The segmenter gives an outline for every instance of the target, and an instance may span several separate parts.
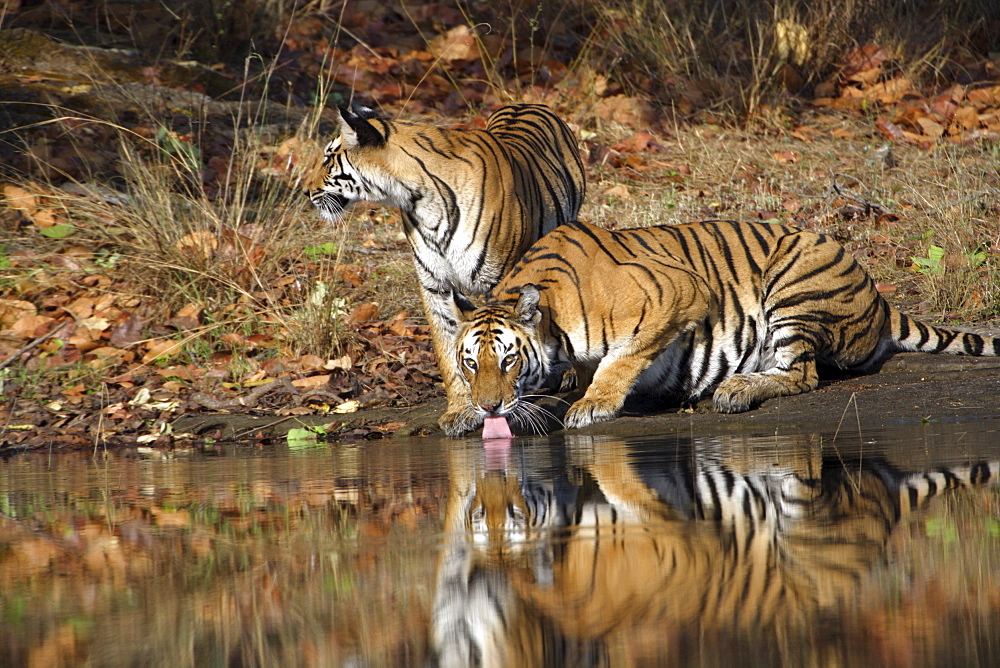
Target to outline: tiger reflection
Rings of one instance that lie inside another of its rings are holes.
[[[608,665],[611,634],[621,631],[667,634],[702,642],[716,634],[767,635],[779,648],[811,646],[824,629],[822,622],[854,599],[863,578],[882,555],[889,534],[900,518],[944,490],[996,480],[1000,462],[906,474],[881,461],[849,469],[836,460],[824,462],[818,444],[782,444],[781,456],[763,457],[746,439],[693,447],[674,460],[614,442],[577,437],[567,446],[565,476],[534,476],[527,467],[486,468],[474,461],[473,451],[454,453],[450,463],[450,491],[446,511],[447,537],[440,556],[431,638],[441,665]]]

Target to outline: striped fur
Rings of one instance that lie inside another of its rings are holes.
[[[351,203],[364,200],[401,208],[405,234],[413,251],[424,306],[449,400],[462,394],[450,354],[456,323],[448,317],[452,290],[481,295],[494,286],[536,239],[563,223],[575,219],[585,194],[584,173],[576,139],[568,127],[545,106],[528,104],[504,107],[493,113],[484,131],[439,128],[424,124],[380,118],[374,111],[358,106],[340,110],[340,134],[326,147],[325,158],[308,183],[307,194],[325,218],[335,221]]]
[[[431,637],[439,667],[497,666],[588,666],[586,643],[581,647],[560,636],[552,624],[516,606],[507,571],[513,568],[531,573],[532,582],[550,583],[554,555],[551,540],[559,528],[569,523],[566,506],[558,503],[551,484],[521,477],[514,470],[498,469],[483,471],[471,460],[469,451],[449,451],[449,492],[445,518],[445,536],[439,558]]]
[[[534,415],[524,397],[542,388],[556,374],[572,364],[585,393],[564,416],[565,427],[578,428],[617,416],[628,393],[654,391],[694,400],[714,389],[714,407],[720,412],[741,413],[770,398],[807,392],[818,386],[817,362],[854,372],[874,371],[893,353],[903,351],[980,355],[1000,355],[1000,340],[924,324],[896,310],[878,293],[871,278],[839,243],[827,236],[780,225],[713,221],[611,232],[582,222],[563,226],[538,242],[487,297],[486,305],[477,309],[457,295],[453,303],[455,318],[462,320],[453,354],[467,386],[466,406],[441,418],[446,433],[456,435],[479,426],[486,415],[508,415],[531,424]]]
[[[612,441],[576,437],[566,446],[574,452],[564,482],[570,489],[538,506],[544,514],[525,518],[533,532],[532,550],[548,555],[543,569],[533,568],[518,559],[487,556],[513,553],[524,544],[522,532],[497,529],[477,538],[479,484],[494,484],[490,506],[501,519],[522,501],[517,474],[509,471],[503,479],[451,466],[445,540],[440,557],[432,625],[432,642],[442,665],[523,666],[618,664],[606,655],[614,634],[669,629],[704,641],[716,634],[750,631],[765,644],[767,638],[786,638],[794,644],[823,626],[818,622],[852,604],[873,566],[884,558],[886,544],[897,523],[945,491],[1000,483],[1000,462],[980,462],[910,474],[868,454],[862,466],[845,465],[839,455],[825,459],[815,443],[776,443],[773,436],[761,441],[757,453],[744,457],[754,440],[737,436],[708,447],[679,446],[673,456]]]
[[[721,629],[733,624],[755,629],[808,627],[817,615],[853,598],[873,565],[882,558],[887,541],[898,522],[944,491],[998,483],[1000,462],[979,462],[968,466],[942,467],[919,473],[905,473],[883,461],[870,461],[861,468],[844,467],[837,457],[824,462],[818,448],[783,453],[788,460],[748,469],[734,466],[729,453],[708,454],[695,451],[693,457],[664,466],[662,456],[645,462],[619,443],[595,443],[581,459],[601,494],[579,496],[568,538],[552,567],[552,584],[517,587],[529,607],[555,617],[562,632],[577,638],[598,637],[640,621],[698,622],[698,629]]]

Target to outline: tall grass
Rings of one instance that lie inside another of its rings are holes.
[[[890,50],[897,67],[907,68],[916,76],[930,76],[947,68],[949,57],[957,52],[976,51],[984,55],[1000,45],[1000,5],[986,0],[918,0],[910,3],[887,0],[817,0],[811,3],[794,0],[610,0],[599,5],[588,0],[577,0],[604,38],[591,41],[585,58],[602,60],[616,71],[633,90],[651,95],[684,117],[701,108],[733,117],[751,118],[765,102],[772,103],[786,90],[797,92],[836,73],[848,49],[872,41]]]
[[[157,313],[158,322],[165,321],[186,305],[201,319],[200,340],[190,336],[190,354],[212,354],[214,342],[230,332],[249,334],[264,332],[281,340],[287,351],[333,356],[342,354],[348,338],[345,328],[346,299],[331,307],[326,289],[339,283],[331,270],[339,255],[308,256],[306,250],[329,241],[341,250],[347,228],[332,229],[320,220],[302,193],[301,180],[318,161],[321,106],[304,112],[277,106],[268,97],[268,79],[277,66],[255,55],[247,58],[242,89],[260,91],[260,97],[184,110],[164,111],[155,95],[147,99],[124,87],[94,85],[94,95],[108,94],[106,108],[114,110],[118,99],[129,97],[128,119],[84,117],[53,106],[53,122],[68,127],[99,126],[117,154],[117,173],[110,179],[85,166],[74,174],[60,167],[63,163],[37,155],[31,171],[49,182],[43,185],[24,175],[24,187],[39,192],[77,229],[61,244],[88,250],[105,272],[113,272],[117,285],[134,293]],[[93,135],[68,135],[64,151],[86,154]],[[52,251],[59,253],[61,242],[49,242]]]

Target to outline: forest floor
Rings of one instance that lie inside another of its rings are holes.
[[[864,264],[892,304],[927,321],[992,329],[1000,312],[1000,65],[990,56],[970,57],[932,82],[911,79],[878,44],[852,49],[840,69],[808,90],[759,107],[750,123],[723,118],[692,88],[668,110],[596,68],[561,60],[558,49],[497,87],[460,16],[445,3],[420,3],[437,28],[415,29],[423,14],[403,19],[386,8],[339,17],[353,38],[331,46],[328,23],[307,16],[288,26],[267,59],[153,54],[147,44],[176,44],[179,33],[170,16],[126,14],[128,3],[68,3],[73,17],[28,2],[7,4],[0,34],[0,449],[88,448],[130,444],[159,447],[223,438],[269,440],[294,428],[298,437],[365,438],[431,433],[442,406],[441,388],[397,211],[358,205],[340,226],[325,225],[300,194],[299,183],[334,128],[333,113],[315,102],[339,103],[355,94],[389,115],[460,127],[480,127],[491,110],[508,101],[544,102],[556,109],[579,135],[589,188],[580,218],[613,228],[720,218],[790,223],[835,235]],[[839,419],[852,401],[864,420],[913,420],[996,415],[996,362],[906,355],[876,375],[833,382],[806,396],[774,400],[743,416],[715,416],[703,410],[661,413],[655,408],[592,429],[596,433],[710,424],[725,429],[764,424]]]

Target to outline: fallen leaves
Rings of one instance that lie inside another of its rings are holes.
[[[908,143],[927,149],[943,140],[958,142],[1000,138],[1000,85],[963,86],[955,83],[928,99],[908,77],[898,74],[886,76],[884,67],[890,60],[889,52],[881,46],[868,44],[853,49],[847,53],[844,65],[836,77],[816,86],[813,106],[859,112],[876,105],[888,110],[876,118],[876,127],[891,140]]]
[[[476,37],[464,23],[450,29],[428,42],[428,52],[436,58],[447,61],[466,60],[475,60],[481,58]]]
[[[651,104],[646,99],[622,95],[614,95],[601,98],[595,103],[593,111],[598,117],[606,121],[610,121],[626,126],[638,128],[648,128],[654,124],[657,117]]]
[[[42,236],[54,239],[60,239],[70,235],[75,230],[75,226],[64,219],[58,209],[45,203],[42,197],[35,192],[30,191],[23,187],[9,183],[5,183],[0,188],[6,205],[17,211],[34,225]]]

